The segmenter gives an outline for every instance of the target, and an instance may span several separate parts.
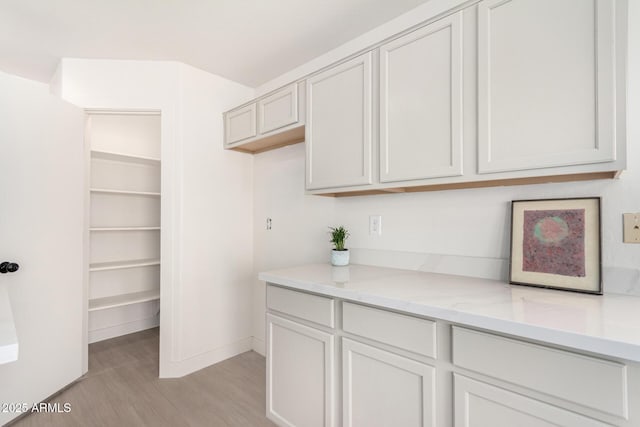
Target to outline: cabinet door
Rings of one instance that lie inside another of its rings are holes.
[[[372,128],[372,87],[371,70],[372,52],[367,53],[307,79],[306,167],[306,189],[315,189],[370,184],[372,180],[371,172]]]
[[[246,106],[230,111],[225,114],[225,141],[226,145],[241,141],[256,136],[256,104],[253,103]]]
[[[629,379],[627,366],[620,363],[584,355],[456,326],[452,326],[452,360],[455,366],[485,375],[566,401],[624,418],[628,417],[629,392],[627,386]]]
[[[297,83],[294,83],[258,101],[258,130],[261,135],[285,126],[293,124],[298,121],[298,98]]]
[[[615,161],[615,115],[614,0],[585,1],[581,0],[485,0],[479,4],[478,32],[479,172],[483,173]]]
[[[334,337],[327,333],[267,313],[267,416],[280,425],[306,427],[329,427],[334,425]]]
[[[384,45],[380,49],[380,181],[386,182],[462,175],[462,11]]]
[[[455,427],[489,426],[494,427],[559,427],[602,427],[610,425],[562,409],[491,385],[454,374],[454,403]]]
[[[342,342],[343,384],[343,427],[393,426],[418,427],[433,426],[435,422],[434,402],[435,398],[435,371],[433,367],[360,343],[344,338]]]

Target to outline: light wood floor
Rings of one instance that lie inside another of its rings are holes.
[[[89,346],[89,371],[85,378],[54,398],[51,402],[71,403],[71,413],[39,413],[31,414],[15,422],[11,427],[44,426],[77,426],[82,427],[105,426],[171,426],[245,426],[249,427],[274,426],[265,416],[265,358],[254,352],[245,353],[179,379],[158,379],[158,328],[145,331],[93,344]]]

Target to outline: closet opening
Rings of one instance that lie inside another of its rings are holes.
[[[158,327],[160,310],[161,231],[161,117],[158,111],[92,111],[87,111],[86,142],[88,153],[87,183],[88,191],[86,210],[87,220],[86,257],[88,261],[87,278],[87,344],[93,343],[140,331]]]

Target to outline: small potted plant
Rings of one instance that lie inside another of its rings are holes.
[[[345,248],[345,242],[349,235],[349,231],[342,226],[337,227],[329,227],[331,236],[330,242],[334,244],[334,248],[332,251],[331,264],[335,266],[345,266],[349,264],[349,250]]]

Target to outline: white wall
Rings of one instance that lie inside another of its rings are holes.
[[[148,109],[161,111],[162,165],[162,259],[160,341],[160,375],[164,377],[181,376],[250,348],[250,307],[239,302],[250,300],[249,278],[252,259],[251,215],[252,209],[251,178],[252,157],[222,150],[222,112],[252,97],[254,90],[176,62],[62,59],[52,90],[68,101],[85,108],[110,109]]]
[[[353,233],[348,242],[355,262],[456,273],[470,261],[481,260],[481,264],[499,266],[499,276],[506,280],[506,267],[509,254],[510,200],[525,199],[602,196],[602,212],[604,284],[605,291],[627,292],[631,287],[640,292],[640,245],[622,244],[622,212],[640,212],[640,121],[632,119],[640,115],[640,3],[632,0],[629,20],[632,24],[630,28],[628,110],[628,167],[619,180],[612,180],[416,193],[380,195],[343,198],[328,201],[319,196],[305,196],[302,189],[304,181],[304,145],[261,154],[255,157],[254,223],[256,227],[254,265],[257,271],[328,260],[327,226],[343,224]],[[371,37],[362,37],[264,85],[258,92],[262,93],[291,80],[301,78],[315,67],[325,66],[350,51],[356,51],[372,43]],[[264,326],[264,283],[254,283],[254,323],[255,349],[263,352]],[[387,34],[397,29],[397,22],[416,21],[424,16],[426,8],[437,6],[430,2],[376,30],[372,34]],[[373,214],[382,215],[383,236],[368,236],[368,217]],[[260,229],[266,216],[273,218],[274,230],[267,232]],[[285,185],[289,191],[272,191]],[[282,250],[290,247],[293,255]]]
[[[251,90],[189,66],[182,66],[181,108],[182,120],[182,204],[181,256],[180,317],[180,360],[190,360],[193,368],[205,366],[247,350],[251,349],[251,278],[253,251],[252,157],[242,153],[224,150],[222,141],[223,127],[222,112],[232,107],[239,98],[252,96]]]
[[[429,21],[435,20],[455,7],[462,8],[479,0],[430,0],[417,7],[393,19],[330,51],[299,66],[264,84],[256,89],[257,95],[262,95],[319,70],[337,61],[341,61],[348,56],[356,54],[367,48],[393,36]]]
[[[253,307],[253,321],[254,349],[264,355],[264,322],[265,284],[257,279],[258,272],[276,268],[280,268],[312,262],[323,262],[327,261],[329,243],[328,226],[334,223],[333,219],[335,202],[334,198],[304,195],[304,144],[296,144],[254,156],[254,213],[253,218],[254,240]],[[266,230],[266,218],[272,218],[272,230]]]
[[[83,143],[84,115],[81,110],[50,95],[48,86],[0,72],[0,261],[11,261],[20,263],[20,271],[0,276],[0,284],[8,289],[19,345],[18,361],[0,365],[0,404],[31,404],[40,402],[81,376],[83,356],[82,342],[83,312],[87,308],[83,296],[84,176],[84,150]],[[4,406],[0,412],[0,424],[4,424],[20,413]]]

